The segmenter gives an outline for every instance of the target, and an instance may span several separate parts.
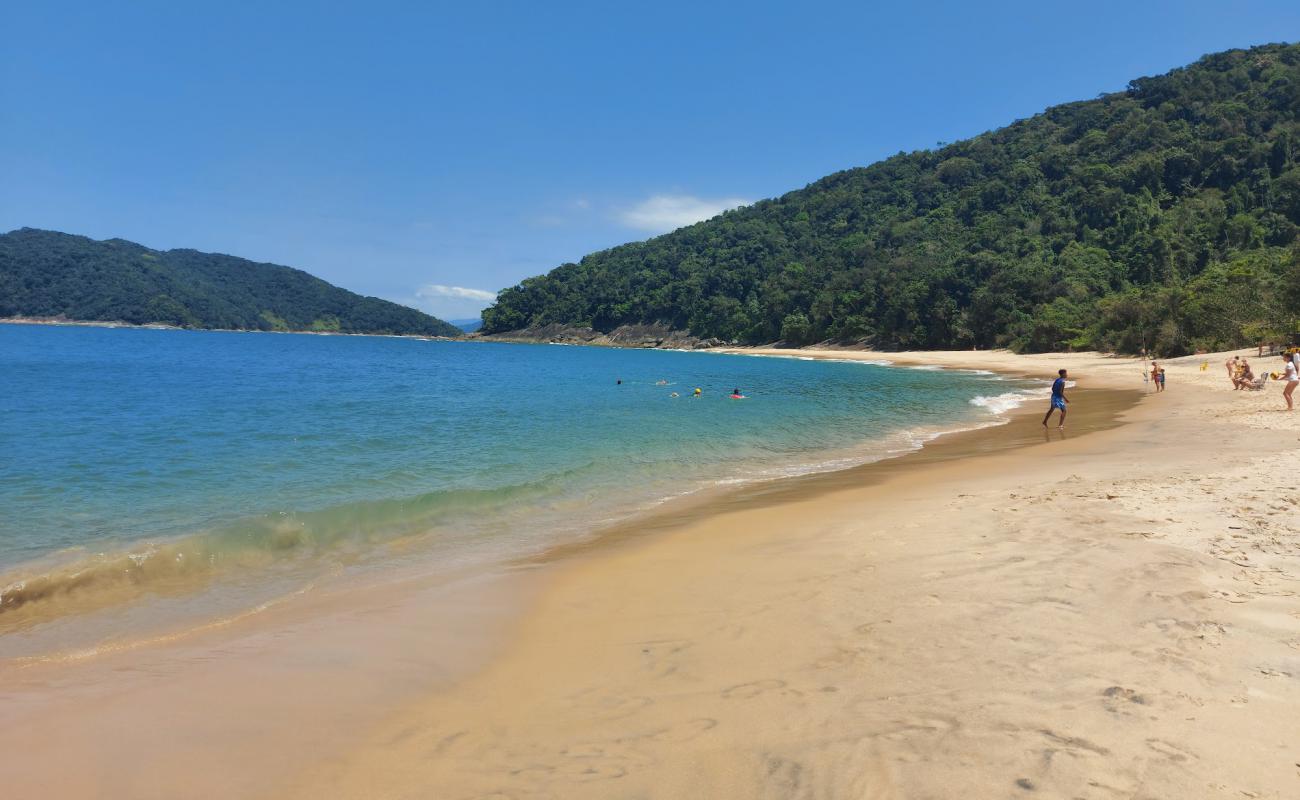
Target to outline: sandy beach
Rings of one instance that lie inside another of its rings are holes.
[[[1292,797],[1300,790],[1296,713],[1300,706],[1300,540],[1292,492],[1300,461],[1300,417],[1281,414],[1277,389],[1249,395],[1230,391],[1219,356],[1170,362],[1168,393],[1144,398],[1118,428],[1007,452],[910,469],[880,483],[728,513],[564,567],[547,587],[506,652],[472,680],[402,711],[372,733],[369,745],[303,781],[299,796],[557,798]],[[962,365],[1043,376],[1064,364],[1084,386],[1142,387],[1138,362],[1094,357],[935,353],[889,357],[897,363]],[[1036,408],[1011,424],[1038,427]]]
[[[731,495],[515,571],[507,591],[474,586],[474,603],[433,614],[439,595],[430,587],[372,593],[365,600],[321,598],[311,607],[186,641],[151,644],[109,657],[8,671],[0,730],[0,781],[18,793],[57,797],[622,798],[1286,798],[1300,796],[1300,515],[1295,494],[1300,467],[1300,414],[1285,414],[1276,384],[1259,393],[1232,392],[1220,355],[1170,360],[1168,392],[1146,395],[1140,361],[1087,354],[1017,356],[1002,352],[890,354],[804,351],[799,356],[876,359],[1047,377],[1066,366],[1077,383],[1067,430],[1043,430],[1035,403],[1000,427],[945,437],[915,456]],[[451,653],[475,640],[472,668]],[[475,635],[492,629],[490,647]]]

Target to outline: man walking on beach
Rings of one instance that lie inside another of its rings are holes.
[[[1051,403],[1042,423],[1044,427],[1048,427],[1048,422],[1053,411],[1058,409],[1060,413],[1058,429],[1064,429],[1065,422],[1068,400],[1065,395],[1065,386],[1067,378],[1067,369],[1060,369],[1058,373],[1059,377],[1054,381],[1052,388]]]

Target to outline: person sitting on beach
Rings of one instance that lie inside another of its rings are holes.
[[[1255,379],[1255,377],[1247,359],[1242,359],[1241,364],[1236,382],[1236,390],[1248,389]]]
[[[1300,370],[1297,369],[1296,361],[1293,357],[1283,354],[1283,358],[1285,363],[1285,371],[1278,380],[1285,382],[1283,390],[1283,396],[1287,405],[1287,411],[1293,411],[1293,394],[1298,384],[1300,384]]]
[[[1067,370],[1063,368],[1058,371],[1058,378],[1053,382],[1050,406],[1042,422],[1043,426],[1046,427],[1053,411],[1060,410],[1058,429],[1064,429],[1068,400],[1065,394],[1065,387],[1067,376]]]

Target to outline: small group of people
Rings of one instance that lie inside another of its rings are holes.
[[[1225,362],[1228,376],[1235,390],[1252,389],[1256,382],[1256,377],[1247,359],[1238,356],[1234,356]]]
[[[1166,377],[1164,368],[1159,367],[1158,363],[1152,360],[1149,375],[1144,375],[1144,379],[1149,380],[1153,387],[1155,392],[1159,393],[1165,391],[1165,385]]]
[[[738,399],[747,399],[746,395],[742,394],[740,388],[734,387],[728,399],[740,400]],[[701,387],[695,387],[689,396],[693,398],[698,398],[702,397],[703,391]],[[655,386],[664,386],[671,385],[666,379],[662,379],[655,382]],[[669,396],[671,398],[677,398],[681,396],[677,391],[672,391]],[[616,380],[616,384],[621,386],[623,382],[621,378]]]
[[[1270,378],[1283,384],[1282,394],[1288,411],[1295,409],[1293,396],[1297,386],[1300,382],[1300,348],[1292,348],[1280,354],[1283,360],[1283,369],[1277,372],[1266,373],[1261,377],[1256,376],[1248,360],[1235,355],[1224,363],[1230,381],[1236,390],[1261,388],[1262,382]]]
[[[730,396],[730,399],[746,399],[745,395],[741,394],[739,388],[734,388]],[[702,388],[696,386],[691,395],[692,398],[698,398],[702,396]],[[679,393],[675,391],[669,394],[671,398],[676,398],[680,396]]]
[[[1300,347],[1293,347],[1282,354],[1283,366],[1282,371],[1264,374],[1264,379],[1270,378],[1283,384],[1282,394],[1288,412],[1294,410],[1294,394],[1300,383]],[[1065,392],[1068,375],[1067,369],[1059,369],[1057,379],[1053,382],[1049,408],[1042,421],[1042,426],[1047,427],[1053,412],[1059,412],[1059,428],[1064,430],[1069,400]],[[1225,362],[1228,375],[1235,389],[1256,388],[1256,378],[1248,360],[1239,356],[1234,356]],[[1150,371],[1143,370],[1144,381],[1152,382],[1155,392],[1163,392],[1165,388],[1165,370],[1152,360]]]

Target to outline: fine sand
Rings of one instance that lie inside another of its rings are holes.
[[[893,363],[990,369],[1044,378],[1067,366],[1078,383],[1066,431],[1041,428],[1042,402],[1000,427],[945,437],[913,457],[721,495],[617,530],[601,540],[515,569],[506,592],[477,589],[449,607],[440,590],[378,591],[330,615],[329,597],[270,622],[77,662],[1,671],[0,724],[0,783],[23,795],[95,797],[512,798],[1290,798],[1300,796],[1300,430],[1300,414],[1285,414],[1276,384],[1261,393],[1232,392],[1220,355],[1168,361],[1168,392],[1146,396],[1139,361],[1082,354],[1033,357],[966,352],[886,355]],[[492,647],[477,643],[478,668],[442,663],[484,625],[500,632]],[[880,354],[799,351],[800,356],[880,359]],[[503,595],[526,611],[502,614]],[[431,664],[442,668],[436,680],[418,677]]]

